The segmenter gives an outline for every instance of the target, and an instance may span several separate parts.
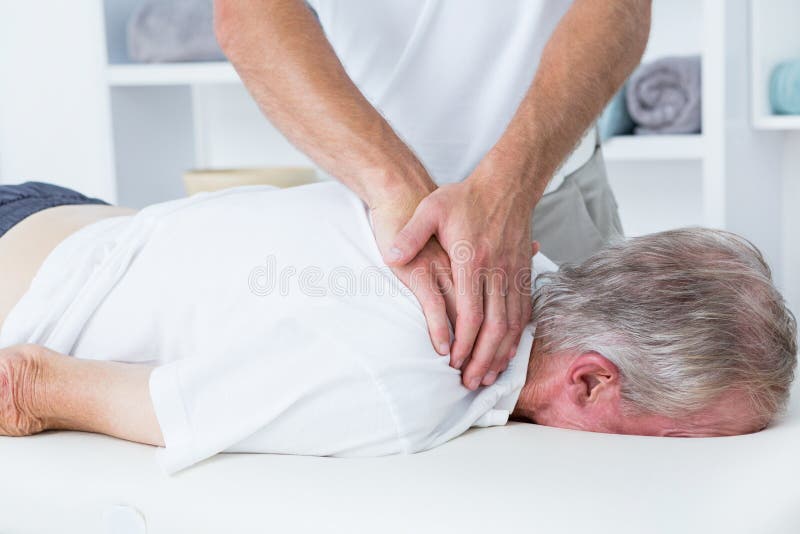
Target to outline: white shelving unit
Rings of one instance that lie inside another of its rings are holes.
[[[753,124],[755,128],[765,130],[800,130],[800,116],[794,115],[778,115],[768,114],[755,117],[753,119]]]
[[[615,136],[603,145],[610,179],[620,206],[621,218],[628,234],[641,234],[672,227],[698,224],[715,227],[725,227],[725,50],[725,25],[726,3],[722,0],[654,0],[651,31],[643,63],[665,56],[701,55],[702,61],[702,133],[689,135]],[[642,205],[642,198],[650,195],[651,201]]]
[[[800,115],[777,115],[772,112],[769,101],[769,82],[771,74],[776,65],[782,61],[794,59],[800,60],[800,32],[797,27],[800,17],[800,3],[796,0],[750,0],[750,29],[749,34],[750,56],[750,86],[752,123],[755,129],[776,130],[800,130]]]
[[[108,84],[113,87],[132,87],[217,84],[241,83],[240,79],[231,64],[224,62],[209,62],[205,63],[165,64],[124,64],[110,65],[107,69],[107,76]]]
[[[658,161],[681,160],[702,160],[705,153],[703,134],[694,135],[660,135],[638,136],[631,135],[614,137],[604,143],[603,148],[604,156],[607,162],[630,161]]]

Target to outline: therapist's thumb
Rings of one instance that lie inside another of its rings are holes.
[[[403,265],[415,258],[425,245],[436,232],[438,225],[438,220],[433,210],[425,209],[424,201],[419,206],[411,218],[396,236],[384,259],[390,265]]]

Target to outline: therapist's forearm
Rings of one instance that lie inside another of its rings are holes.
[[[549,180],[608,102],[639,62],[647,42],[650,25],[650,0],[576,0],[557,26],[545,48],[535,77],[516,113],[503,135],[487,155],[483,164],[496,170],[493,179],[510,181],[502,186],[507,190],[520,192],[534,204],[541,196]]]
[[[220,44],[261,109],[292,143],[308,155],[322,168],[345,184],[371,206],[390,195],[398,200],[410,191],[419,200],[434,188],[433,182],[417,158],[355,86],[340,63],[313,14],[301,0],[215,0],[215,26]]]

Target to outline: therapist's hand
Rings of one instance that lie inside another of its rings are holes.
[[[522,330],[529,319],[531,311],[530,292],[530,259],[537,246],[531,247],[530,220],[535,194],[516,188],[511,184],[521,182],[501,179],[504,171],[484,160],[466,181],[439,187],[420,202],[411,219],[398,234],[385,258],[391,266],[405,266],[417,261],[418,254],[425,251],[432,237],[436,237],[448,254],[454,283],[456,308],[455,339],[451,351],[451,366],[462,369],[462,382],[470,389],[492,384],[515,354]]]
[[[412,291],[423,309],[431,341],[435,350],[442,355],[450,354],[450,336],[449,321],[455,324],[455,303],[449,258],[435,237],[431,237],[422,243],[414,257],[402,265],[391,266],[392,270],[401,282]],[[393,192],[385,197],[385,201],[377,200],[370,207],[370,217],[378,248],[385,259],[399,232],[411,218],[420,201],[436,188],[432,181],[429,186],[410,188]]]

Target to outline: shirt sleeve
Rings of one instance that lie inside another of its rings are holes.
[[[166,446],[158,452],[158,459],[165,472],[174,473],[220,452],[240,452],[302,454],[320,456],[382,455],[398,452],[397,430],[384,398],[369,373],[343,349],[332,343],[322,328],[316,328],[294,321],[285,321],[263,333],[272,338],[269,353],[256,353],[232,346],[228,353],[178,360],[156,368],[150,376],[150,394]]]

